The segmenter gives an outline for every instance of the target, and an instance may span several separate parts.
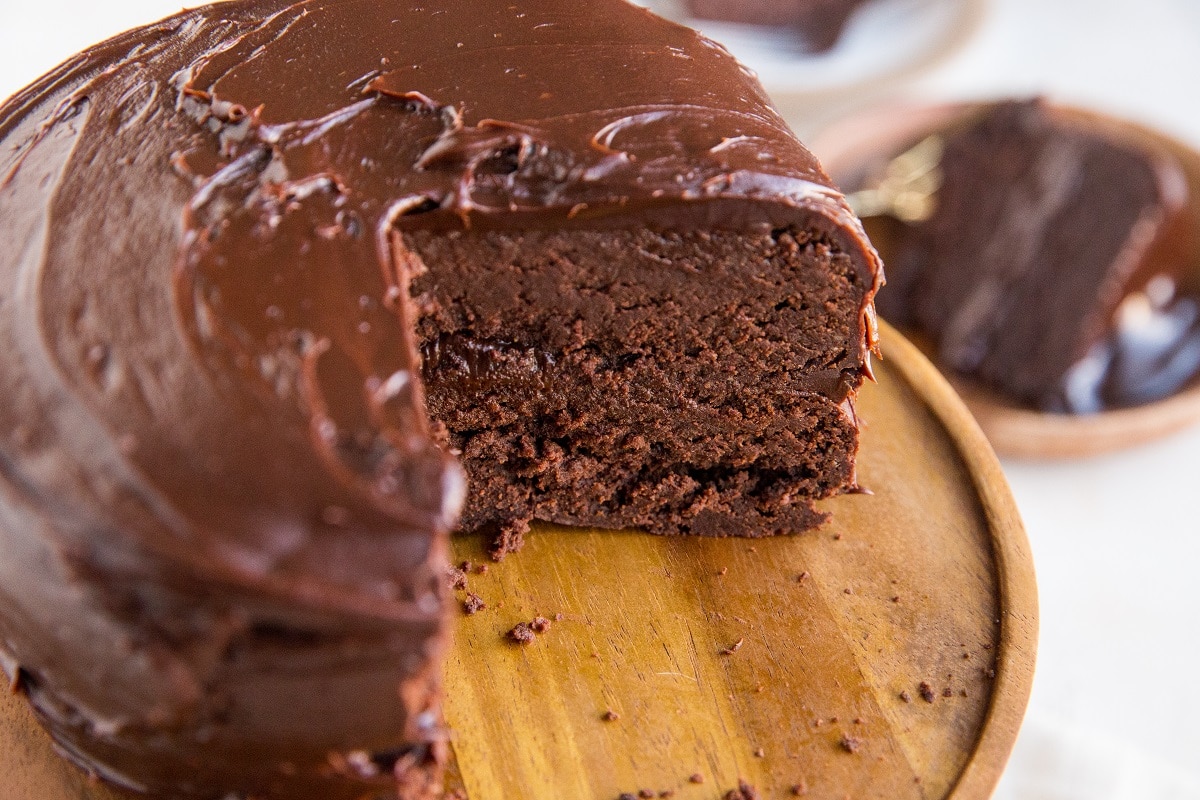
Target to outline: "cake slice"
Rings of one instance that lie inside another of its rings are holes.
[[[929,219],[893,227],[889,232],[889,270],[893,285],[879,308],[891,322],[921,329],[934,339],[939,362],[1024,404],[1050,411],[1090,412],[1152,399],[1153,393],[1191,377],[1169,353],[1190,337],[1186,308],[1166,309],[1188,252],[1188,183],[1181,164],[1169,153],[1033,99],[989,104],[939,134],[941,185],[934,196]],[[1160,306],[1161,321],[1179,330],[1165,348],[1134,328],[1142,314],[1117,313],[1129,298]],[[1147,363],[1166,358],[1171,377]]]
[[[439,713],[441,659],[448,627],[445,580],[447,537],[457,520],[463,530],[494,530],[507,550],[532,519],[666,533],[752,536],[805,530],[823,519],[813,501],[855,488],[855,393],[868,370],[879,262],[843,199],[771,106],[754,78],[718,45],[622,1],[509,0],[414,4],[380,0],[236,0],[187,12],[84,51],[0,108],[0,386],[0,664],[26,693],[63,752],[90,772],[135,794],[174,800],[346,800],[438,797],[445,737]]]

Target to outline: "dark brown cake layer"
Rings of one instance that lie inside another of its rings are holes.
[[[1105,340],[1109,349],[1122,347],[1113,336],[1117,306],[1156,275],[1176,276],[1183,264],[1187,186],[1180,165],[1167,155],[1126,142],[1055,112],[1039,100],[991,104],[963,125],[946,132],[940,170],[943,176],[933,216],[925,222],[897,226],[889,261],[892,286],[879,308],[893,323],[918,326],[935,338],[940,362],[1022,401],[1047,410],[1097,410],[1106,404],[1099,396],[1110,356],[1094,349]]]
[[[564,233],[409,235],[407,239],[429,269],[411,284],[421,313],[418,323],[430,415],[445,426],[447,444],[463,463],[472,488],[460,527],[521,531],[531,519],[610,528],[638,527],[657,533],[760,536],[807,529],[822,519],[811,503],[854,485],[855,420],[843,406],[862,378],[846,342],[856,331],[865,287],[850,257],[804,231],[779,230],[754,236],[715,231],[682,233],[573,231]]]
[[[655,338],[681,342],[713,292],[693,290],[694,273],[658,269],[670,240],[704,270],[722,267],[752,288],[764,250],[790,250],[789,236],[814,255],[773,256],[744,314],[765,327],[778,304],[782,328],[761,334],[762,343],[796,335],[778,361],[817,352],[818,361],[787,365],[806,394],[783,411],[779,436],[830,436],[796,451],[813,495],[851,488],[854,429],[837,410],[866,372],[880,264],[843,199],[772,107],[756,80],[720,46],[623,1],[496,0],[415,4],[389,0],[237,0],[189,11],[85,51],[0,107],[0,526],[0,660],[68,757],[106,781],[160,800],[348,800],[434,797],[440,792],[440,666],[448,625],[443,575],[448,537],[464,498],[463,476],[426,411],[422,374],[459,350],[466,362],[503,351],[513,375],[561,362],[535,412],[562,402],[568,427],[603,405],[552,398],[589,382],[588,364],[567,336],[588,287],[623,296],[587,267],[654,291]],[[554,449],[532,419],[531,448],[505,428],[507,409],[486,392],[461,391],[445,420],[482,411],[478,443],[457,427],[475,492],[470,511],[513,526],[558,504],[580,520],[599,515],[599,493],[561,473],[555,490],[535,499],[528,488]],[[622,424],[632,450],[643,419],[666,427],[651,439],[681,451],[688,434],[671,414],[702,374],[665,345],[644,367],[675,394],[585,425],[602,482],[640,487],[613,434]],[[557,242],[581,251],[561,290],[501,309],[514,294],[496,272],[524,263],[555,275]],[[580,328],[597,354],[626,371],[642,369],[615,316]],[[735,475],[749,462],[747,423],[730,424],[720,451],[736,455],[712,474]],[[757,376],[735,378],[756,423],[774,400]],[[682,491],[659,503],[630,501],[639,519],[683,513]],[[816,521],[803,497],[769,502],[794,508],[788,530]],[[415,297],[453,296],[446,323]],[[713,366],[714,398],[732,398],[730,379]],[[757,531],[764,514],[747,499],[743,532]],[[459,323],[476,307],[495,314],[475,328]],[[735,347],[713,341],[713,354],[733,359]],[[634,399],[643,387],[599,387]],[[481,259],[480,241],[508,249]],[[833,353],[841,384],[820,360]],[[647,235],[646,255],[625,246]],[[503,456],[514,469],[489,473]],[[764,459],[784,463],[776,443]],[[739,314],[731,279],[729,313]]]
[[[827,52],[836,45],[852,15],[869,0],[686,0],[691,15],[699,18],[775,27],[785,27],[794,30],[805,49],[815,53]]]

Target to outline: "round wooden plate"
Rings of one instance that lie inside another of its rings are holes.
[[[1028,544],[1005,480],[986,440],[950,387],[912,345],[885,325],[878,384],[865,386],[859,406],[863,432],[859,479],[873,494],[843,496],[825,505],[833,520],[813,534],[761,540],[672,538],[544,527],[534,530],[524,550],[468,580],[488,607],[473,616],[460,616],[446,671],[446,717],[454,736],[450,784],[472,800],[616,800],[622,793],[671,792],[679,799],[718,800],[744,780],[765,799],[799,795],[813,798],[982,800],[991,794],[1014,743],[1030,692],[1037,637],[1036,588]],[[19,698],[0,699],[0,790],[5,800],[113,800],[113,793],[89,783],[52,753],[51,745]],[[550,628],[525,647],[508,641],[506,631],[539,615],[552,620]],[[456,558],[483,563],[481,541],[460,537],[454,546]]]
[[[1048,414],[1018,406],[964,378],[949,378],[969,407],[996,450],[1003,455],[1024,458],[1065,458],[1091,456],[1138,445],[1200,422],[1200,381],[1168,398],[1142,406],[1087,415]],[[981,108],[979,103],[924,104],[894,103],[856,113],[834,124],[812,139],[812,149],[836,181],[845,186],[855,186],[860,177],[927,135],[955,123]],[[1192,198],[1200,198],[1200,152],[1184,143],[1146,126],[1083,109],[1056,105],[1056,110],[1112,137],[1167,151],[1176,157],[1185,170]],[[1193,234],[1188,257],[1191,268],[1183,277],[1182,288],[1194,293],[1200,290],[1200,201],[1191,203],[1190,216]],[[887,264],[889,246],[887,226],[868,223],[871,237]],[[928,355],[934,348],[916,339]]]

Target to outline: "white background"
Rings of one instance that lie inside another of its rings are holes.
[[[1200,799],[1200,429],[1111,457],[1059,464],[1005,463],[1026,522],[1039,574],[1042,631],[1038,672],[1029,717],[999,797],[1038,800],[1129,800],[1136,798]],[[920,98],[956,98],[1039,92],[1077,104],[1105,109],[1155,125],[1200,147],[1200,0],[991,0],[985,23],[960,54],[890,94]],[[0,0],[0,98],[7,96],[77,50],[124,29],[159,18],[180,8],[169,0]]]

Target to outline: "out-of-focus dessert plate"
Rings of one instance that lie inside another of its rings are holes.
[[[1028,544],[998,462],[966,409],[928,361],[896,332],[884,326],[879,382],[864,387],[858,408],[864,426],[859,479],[873,494],[841,496],[825,504],[833,519],[818,532],[770,539],[703,539],[550,528],[535,529],[524,550],[467,581],[488,607],[458,620],[447,665],[445,710],[454,758],[448,787],[469,800],[613,800],[624,793],[673,791],[677,800],[716,800],[744,780],[767,798],[790,796],[795,786],[814,799],[885,797],[891,800],[983,800],[991,795],[1016,737],[1030,693],[1037,637],[1036,587]],[[0,697],[0,796],[7,800],[114,800],[115,794],[88,781],[58,757],[19,696]],[[540,614],[552,623],[531,645],[518,646],[504,634]],[[485,561],[481,541],[467,536],[454,541],[456,559]]]
[[[820,54],[805,53],[798,48],[795,33],[785,29],[690,18],[680,0],[634,0],[658,13],[698,29],[727,46],[741,61],[755,70],[772,96],[830,96],[841,100],[860,90],[906,79],[946,60],[968,41],[984,19],[988,0],[873,0],[855,11],[834,49]]]
[[[948,375],[950,381],[971,410],[998,454],[1022,458],[1065,458],[1089,456],[1122,449],[1165,436],[1200,421],[1200,384],[1196,383],[1165,399],[1141,406],[1080,415],[1045,413],[1018,406],[962,377]],[[811,140],[811,148],[837,184],[852,188],[861,176],[929,134],[946,127],[972,113],[980,104],[967,102],[935,105],[889,104],[859,112],[828,126]],[[1086,110],[1060,107],[1066,114],[1119,138],[1166,149],[1180,161],[1187,175],[1193,198],[1200,198],[1200,154],[1193,148],[1149,127]],[[1191,203],[1193,238],[1190,268],[1179,288],[1200,293],[1200,202]],[[872,237],[886,264],[889,247],[885,231],[872,227]],[[905,332],[930,356],[933,345],[911,331]]]

